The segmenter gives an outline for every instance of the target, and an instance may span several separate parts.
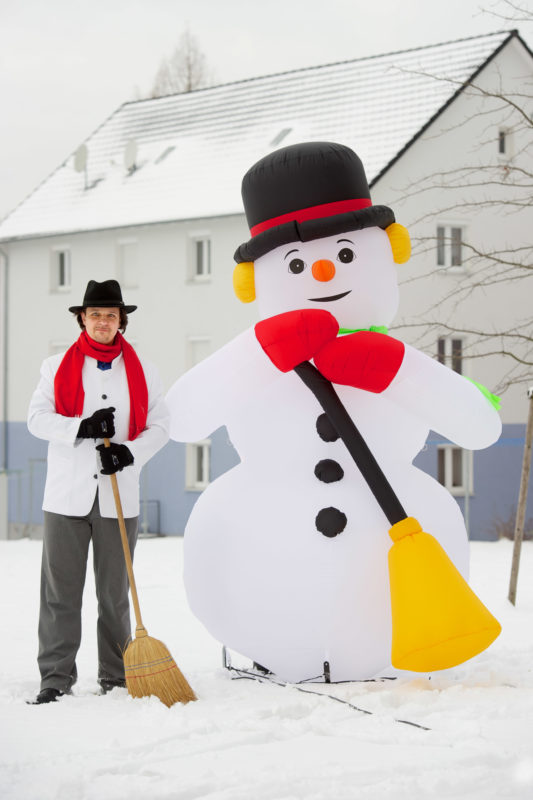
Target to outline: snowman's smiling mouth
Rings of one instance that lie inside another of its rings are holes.
[[[346,292],[335,295],[323,297],[315,298],[309,298],[310,301],[317,302],[328,302],[335,301],[344,297],[351,293],[351,290],[346,291]]]

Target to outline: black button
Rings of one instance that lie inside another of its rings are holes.
[[[102,399],[107,399],[107,395],[105,394],[103,394],[102,397]]]
[[[344,471],[339,463],[331,459],[324,459],[317,463],[315,467],[314,474],[321,481],[327,483],[335,482],[341,480],[344,476]]]
[[[330,442],[335,441],[340,437],[326,414],[324,413],[317,418],[316,427],[318,434],[323,441]]]
[[[333,507],[328,507],[320,510],[316,518],[315,523],[318,531],[329,538],[333,538],[343,531],[347,523],[347,518],[345,514],[339,510]]]
[[[97,474],[94,474],[93,477],[95,479],[97,479]]]

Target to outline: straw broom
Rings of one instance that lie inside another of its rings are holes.
[[[129,643],[123,653],[127,690],[132,697],[143,697],[155,695],[168,707],[178,702],[186,703],[197,699],[194,692],[164,644],[160,641],[148,635],[147,631],[142,621],[131,557],[126,531],[116,474],[110,474],[121,538],[136,620],[136,638]],[[104,437],[104,444],[106,448],[110,447],[110,440]]]

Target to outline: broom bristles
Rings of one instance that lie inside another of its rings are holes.
[[[137,628],[137,638],[130,642],[123,654],[126,684],[130,696],[138,698],[155,695],[169,708],[177,702],[185,703],[196,700],[195,694],[166,647],[161,641],[147,635],[144,628]]]

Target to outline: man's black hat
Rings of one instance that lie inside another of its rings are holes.
[[[70,312],[77,314],[87,307],[115,307],[122,308],[128,314],[136,310],[137,305],[125,305],[123,301],[120,285],[116,280],[110,279],[100,283],[91,279],[88,283],[83,300],[83,304],[79,306],[73,306],[69,308]]]
[[[308,142],[281,148],[264,157],[249,169],[242,180],[242,194],[245,211],[252,238],[237,249],[234,256],[237,262],[252,261],[279,246],[297,241],[308,241],[342,232],[376,226],[384,229],[395,221],[394,213],[387,206],[372,206],[369,189],[362,162],[353,150],[343,145],[330,142]]]

